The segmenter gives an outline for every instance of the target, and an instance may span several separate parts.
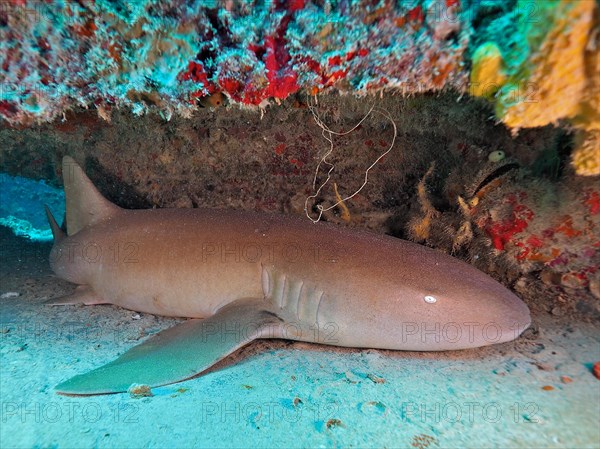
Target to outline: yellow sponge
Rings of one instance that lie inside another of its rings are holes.
[[[594,102],[600,88],[600,71],[597,66],[598,59],[594,41],[598,32],[598,6],[594,0],[561,0],[553,11],[553,22],[539,49],[512,75],[503,89],[496,105],[496,114],[509,126],[516,129],[523,127],[538,127],[557,122],[561,119],[568,119],[577,127],[589,130],[598,127],[598,117],[600,112]]]
[[[577,145],[571,156],[571,163],[578,175],[587,176],[595,176],[600,175],[600,131],[593,131],[589,132],[583,132],[578,137],[576,141]]]
[[[488,98],[492,98],[498,90],[502,87],[506,80],[506,76],[504,72],[504,62],[502,54],[498,46],[492,42],[488,42],[481,45],[475,50],[472,60],[472,68],[470,78],[470,90],[472,95]]]

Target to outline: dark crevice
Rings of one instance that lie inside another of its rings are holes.
[[[504,175],[510,171],[514,169],[520,168],[520,165],[515,162],[513,163],[509,163],[500,167],[488,175],[477,187],[473,193],[473,197],[482,189],[491,182],[496,179]]]

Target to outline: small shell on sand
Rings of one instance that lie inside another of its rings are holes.
[[[133,384],[129,387],[128,392],[132,398],[152,397],[153,395],[152,391],[150,386],[142,384]]]

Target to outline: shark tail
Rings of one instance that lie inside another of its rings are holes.
[[[65,236],[64,232],[58,224],[55,219],[52,213],[47,205],[44,205],[45,210],[46,214],[53,236],[55,243],[60,242]]]

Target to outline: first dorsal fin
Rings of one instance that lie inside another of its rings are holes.
[[[69,236],[75,234],[86,227],[113,216],[120,208],[110,202],[102,196],[74,159],[69,156],[64,156],[62,162],[62,168],[64,187],[66,199],[66,212],[67,232]]]

